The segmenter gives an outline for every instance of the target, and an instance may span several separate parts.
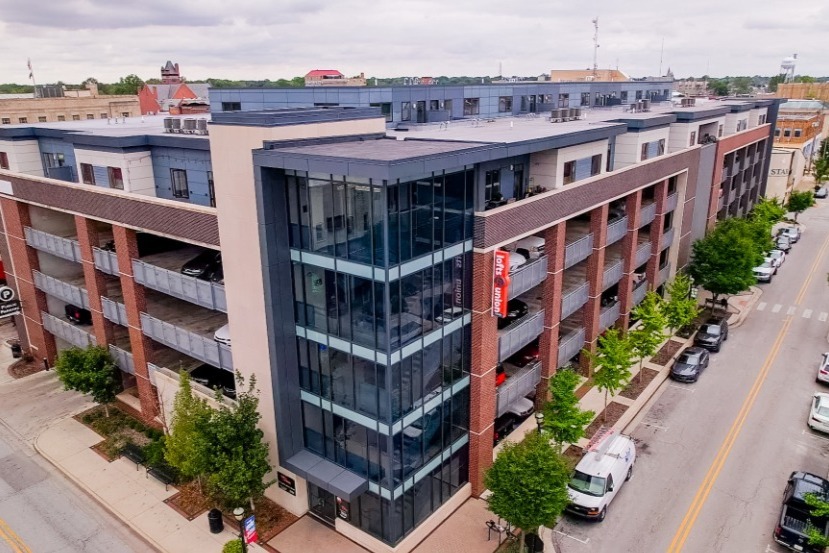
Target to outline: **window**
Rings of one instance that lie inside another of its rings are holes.
[[[668,99],[669,99],[670,95],[670,90],[668,89],[663,89],[663,95],[662,93],[663,98]]]
[[[552,104],[552,95],[550,94],[546,94],[542,95],[539,95],[539,102],[543,104],[549,105]]]
[[[411,121],[411,102],[401,102],[401,121]]]
[[[224,112],[241,111],[241,102],[222,102],[222,111]]]
[[[73,114],[72,116],[72,120],[75,121],[81,120],[79,114]]]
[[[666,144],[665,139],[660,139],[658,143],[657,154],[658,155],[664,155],[665,153],[665,148]]]
[[[121,116],[124,118],[132,116],[131,115],[131,113],[129,112],[121,112]]]
[[[28,122],[27,117],[19,117],[18,120],[20,124],[24,124]]]
[[[11,123],[11,122],[10,118],[2,118],[2,124],[7,125]]]
[[[601,165],[602,155],[598,154],[591,157],[591,176],[598,175],[601,171]]]
[[[510,96],[500,96],[499,99],[499,113],[512,113],[512,104],[513,98]]]
[[[43,162],[46,168],[61,167],[65,165],[65,157],[63,153],[43,153],[42,156]]]
[[[381,113],[385,118],[386,122],[390,122],[393,120],[392,113],[392,103],[371,103],[370,106],[373,107],[380,107]]]
[[[620,95],[620,99],[622,103],[627,103],[628,99],[628,91],[621,91]]]
[[[213,171],[207,171],[208,189],[209,198],[210,206],[215,208],[216,204],[215,193],[213,175]]]
[[[61,122],[65,121],[65,115],[58,115],[57,117],[57,121]]]
[[[583,92],[585,93],[581,93],[581,100],[580,105],[583,106],[589,106],[590,104],[590,93],[588,92]]]
[[[718,130],[718,137],[722,137],[723,135],[724,129],[724,125],[720,124]]]
[[[0,152],[0,169],[9,169],[10,167],[7,153],[5,152]]]
[[[485,176],[485,198],[486,202],[501,202],[503,199],[500,190],[500,169],[486,171]]]
[[[766,123],[766,114],[760,114],[758,120],[758,125],[762,125]]]
[[[94,114],[86,114],[86,118],[87,120],[91,120],[94,119]]]
[[[640,161],[643,161],[648,159],[648,157],[649,143],[643,143],[641,146],[641,150]]]
[[[785,128],[783,134],[783,136],[787,138],[791,136],[791,129],[787,128]]]
[[[80,164],[81,176],[81,182],[85,184],[96,185],[95,180],[93,168],[92,164],[82,163]]]
[[[562,94],[560,93],[558,97],[558,107],[562,108],[563,107],[569,107],[569,94]]]
[[[100,113],[99,115],[100,119],[108,119],[108,114],[106,113]]]
[[[181,169],[171,169],[171,177],[173,198],[189,198],[189,191],[187,181],[186,171]]]
[[[47,122],[47,117],[45,116],[39,116],[38,118],[38,122],[43,123]]]
[[[801,129],[795,129],[794,132],[794,137],[797,138],[801,137],[802,131]]]
[[[692,146],[696,144],[696,138],[697,134],[696,131],[692,131],[690,135],[689,146]]]
[[[637,90],[635,93],[635,99],[638,100],[642,99],[643,95],[643,93],[641,90]]]
[[[781,133],[781,129],[780,128],[776,128],[775,131],[775,137],[780,137]]]
[[[122,171],[120,167],[107,167],[108,172],[109,184],[110,188],[119,189],[123,191],[124,187],[122,175]]]
[[[479,110],[480,98],[464,98],[464,107],[463,116],[479,115]]]
[[[564,164],[563,184],[569,184],[575,181],[576,165],[576,160],[573,161],[569,161]]]

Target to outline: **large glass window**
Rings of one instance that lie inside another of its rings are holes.
[[[503,96],[499,98],[499,113],[512,113],[512,102],[513,100],[511,96]]]
[[[189,198],[189,189],[188,187],[186,171],[181,169],[170,169],[171,174],[172,192],[174,198]]]
[[[569,107],[569,94],[561,93],[558,96],[558,106],[561,107]]]
[[[406,101],[401,103],[401,121],[411,121],[411,102]]]
[[[479,114],[479,110],[480,98],[464,98],[464,116],[470,116]]]

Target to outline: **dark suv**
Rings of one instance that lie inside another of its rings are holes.
[[[710,318],[700,327],[694,339],[694,346],[702,347],[714,352],[719,352],[723,342],[727,340],[729,331],[727,322],[721,318]]]
[[[91,311],[70,304],[65,305],[65,316],[72,323],[80,325],[92,325]]]
[[[529,310],[528,305],[522,301],[516,299],[508,300],[507,309],[507,313],[506,317],[500,318],[498,319],[497,324],[498,329],[503,329],[520,319],[528,314]]]
[[[220,268],[222,263],[221,258],[221,253],[213,251],[205,251],[187,262],[181,269],[182,274],[204,280],[210,280],[214,273]]]
[[[828,536],[829,519],[811,515],[812,508],[805,501],[805,495],[814,494],[825,501],[829,499],[829,482],[823,478],[806,472],[797,471],[791,473],[784,492],[781,513],[773,535],[775,541],[791,550],[812,553],[822,553],[824,548],[809,544],[808,534],[809,528],[815,528],[824,536]]]

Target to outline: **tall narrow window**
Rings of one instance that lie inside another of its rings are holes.
[[[173,197],[189,199],[189,190],[187,180],[186,171],[181,169],[171,169],[171,177]]]
[[[565,185],[571,183],[575,181],[576,165],[576,160],[573,161],[569,161],[564,164],[563,182]]]
[[[95,180],[93,168],[92,164],[82,163],[80,165],[82,182],[85,184],[96,185]]]
[[[601,161],[602,157],[599,153],[598,155],[594,155],[591,159],[591,176],[598,175],[601,171]]]
[[[665,139],[660,139],[658,143],[658,155],[664,155],[665,153],[666,142]]]
[[[411,102],[401,102],[401,121],[411,121]]]
[[[8,156],[9,155],[5,152],[0,152],[0,169],[9,169],[10,167]]]
[[[643,143],[641,146],[641,151],[640,160],[643,161],[648,159],[648,157],[649,143]]]
[[[109,186],[111,188],[123,190],[124,186],[122,175],[122,171],[120,167],[108,167]]]
[[[211,208],[216,206],[215,193],[213,175],[213,171],[208,171],[207,174],[208,186],[209,200]]]
[[[464,116],[479,115],[479,108],[480,98],[464,98]]]
[[[692,146],[696,144],[696,138],[697,134],[696,131],[692,131],[690,134],[689,146]]]

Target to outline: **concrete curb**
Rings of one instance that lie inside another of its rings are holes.
[[[741,326],[754,306],[759,300],[763,293],[762,289],[756,286],[752,286],[750,289],[752,292],[752,296],[741,310],[736,315],[736,319],[732,324],[731,320],[734,316],[730,317],[728,323],[731,328],[737,328]]]

